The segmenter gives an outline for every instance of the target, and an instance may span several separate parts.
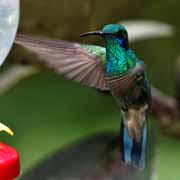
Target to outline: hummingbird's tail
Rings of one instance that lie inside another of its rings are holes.
[[[146,153],[146,124],[144,127],[143,134],[140,141],[138,143],[129,136],[127,126],[126,128],[122,119],[121,124],[120,138],[121,144],[121,155],[123,163],[127,164],[132,165],[140,169],[144,169],[145,165]]]

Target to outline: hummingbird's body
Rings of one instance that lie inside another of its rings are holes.
[[[140,168],[144,168],[145,164],[146,131],[146,122],[151,100],[151,95],[150,86],[146,76],[143,62],[139,60],[131,49],[129,48],[127,31],[122,25],[111,24],[105,26],[102,31],[86,33],[82,34],[82,36],[93,35],[98,35],[104,38],[105,48],[91,45],[84,45],[62,41],[51,41],[47,39],[41,39],[20,35],[16,40],[17,43],[31,50],[37,54],[52,68],[58,67],[58,73],[63,74],[67,77],[86,85],[102,90],[109,90],[118,103],[121,113],[121,149],[123,162],[127,164],[132,164]]]
[[[120,108],[122,117],[121,122],[121,143],[122,159],[126,164],[131,163],[136,166],[140,168],[144,168],[145,164],[146,130],[146,124],[147,114],[149,109],[150,99],[150,87],[147,80],[144,70],[143,66],[143,62],[138,60],[133,51],[128,48],[121,47],[118,42],[119,40],[115,38],[112,43],[106,42],[106,52],[105,75],[108,86],[112,94],[118,103]]]
[[[144,66],[143,62],[139,60],[134,53],[129,47],[128,42],[128,36],[126,31],[123,26],[115,25],[108,25],[103,28],[101,34],[105,42],[106,50],[106,58],[104,63],[105,69],[105,78],[107,86],[111,93],[114,97],[119,105],[122,116],[121,125],[121,141],[122,159],[126,164],[131,163],[136,166],[140,168],[144,168],[145,164],[145,158],[146,136],[146,121],[148,113],[150,106],[151,97],[150,86],[144,71]],[[93,35],[94,33],[84,33],[83,35]]]

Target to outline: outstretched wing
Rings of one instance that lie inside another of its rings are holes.
[[[96,88],[102,90],[108,90],[105,79],[104,67],[103,62],[105,54],[105,50],[103,47],[88,45],[80,45],[82,44],[58,40],[52,40],[44,38],[32,37],[28,35],[24,35],[18,34],[16,38],[15,43],[20,45],[26,48],[36,54],[40,58],[41,62],[45,64],[50,68],[54,69],[58,73],[63,75],[68,78],[76,81],[81,83],[81,84]]]

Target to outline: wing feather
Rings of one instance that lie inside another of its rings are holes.
[[[121,76],[112,76],[106,77],[108,83],[114,93],[118,96],[123,96],[128,95],[126,94],[130,92],[132,97],[135,98],[136,98],[140,95],[141,91],[141,86],[139,86],[137,82],[138,80],[137,78],[141,76],[144,76],[144,64],[142,63],[138,63],[134,68],[129,70],[125,75]],[[143,79],[140,81],[144,81]]]
[[[39,57],[40,61],[48,67],[55,70],[58,73],[63,75],[68,78],[76,81],[81,83],[81,84],[96,88],[102,90],[108,90],[105,79],[104,67],[102,59],[102,55],[98,54],[93,54],[88,51],[88,45],[86,49],[82,44],[58,40],[52,40],[45,38],[33,37],[28,35],[24,35],[18,34],[16,38],[15,43],[20,45],[26,48],[34,53]]]

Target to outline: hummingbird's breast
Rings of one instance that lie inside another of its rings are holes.
[[[145,104],[148,103],[150,95],[149,94],[148,86],[146,81],[144,72],[134,76],[127,73],[123,75],[111,75],[113,76],[106,75],[106,81],[111,93],[118,103],[122,109],[135,108],[140,107]]]
[[[138,60],[134,52],[130,49],[127,50],[121,47],[115,43],[111,39],[106,45],[106,52],[105,73],[106,80],[109,90],[110,88],[111,93],[115,98],[117,100],[121,107],[125,108],[141,106],[147,103],[149,95],[148,87],[148,83],[146,82],[146,78],[144,70],[144,66],[143,62]]]

